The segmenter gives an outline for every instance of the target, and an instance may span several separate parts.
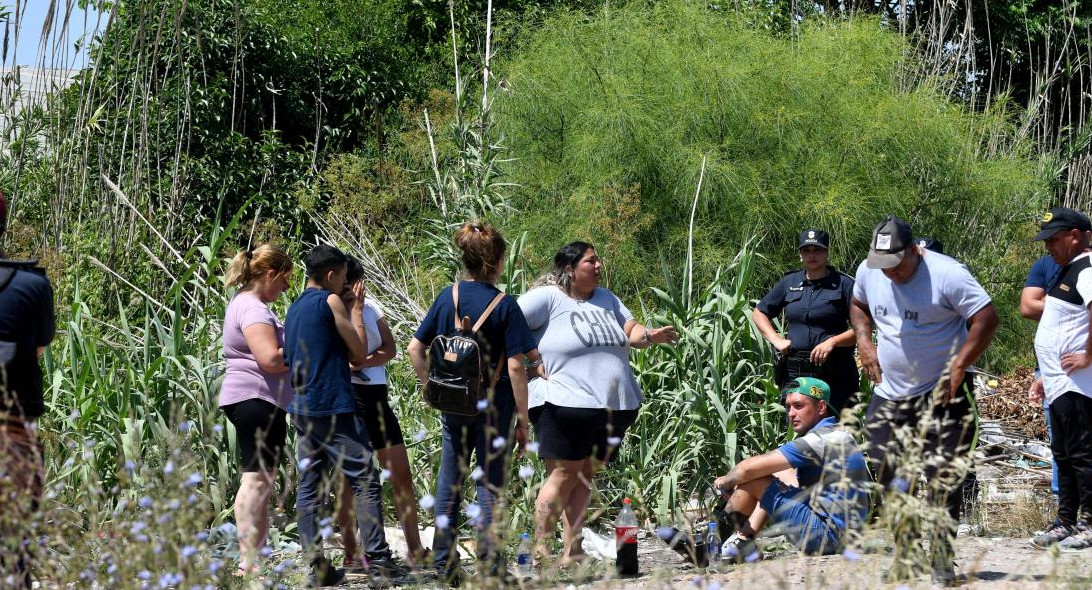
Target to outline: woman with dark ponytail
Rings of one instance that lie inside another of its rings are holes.
[[[476,455],[477,504],[467,508],[469,521],[479,532],[478,557],[487,576],[504,575],[503,534],[493,526],[496,499],[503,498],[506,476],[516,445],[522,450],[527,441],[527,377],[523,362],[524,355],[537,357],[526,322],[514,297],[505,294],[487,317],[478,333],[485,342],[482,363],[489,375],[500,374],[500,378],[479,405],[480,413],[473,417],[441,413],[443,443],[435,500],[436,532],[433,545],[433,554],[438,575],[452,583],[458,583],[458,556],[454,544],[464,480],[471,470],[469,463],[471,453]],[[464,279],[443,290],[434,302],[410,343],[408,353],[420,382],[425,386],[429,378],[427,347],[437,335],[455,335],[457,317],[468,316],[473,325],[501,292],[494,284],[500,276],[507,244],[500,232],[483,223],[475,221],[463,225],[455,234],[455,243],[462,253]]]
[[[294,266],[287,254],[277,246],[264,244],[252,250],[241,251],[232,259],[225,278],[226,286],[239,288],[227,307],[223,328],[223,351],[227,366],[220,394],[219,405],[235,428],[242,465],[242,478],[234,503],[234,509],[239,536],[240,554],[236,575],[245,576],[259,569],[257,560],[268,531],[268,506],[278,466],[282,459],[287,427],[285,410],[293,399],[284,354],[284,326],[267,305],[286,291]]]

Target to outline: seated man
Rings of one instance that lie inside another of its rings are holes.
[[[798,437],[771,452],[741,461],[728,474],[717,479],[714,485],[727,501],[728,518],[732,530],[722,531],[730,557],[752,560],[756,553],[749,543],[770,517],[780,533],[789,536],[796,546],[807,554],[830,554],[842,551],[847,529],[860,527],[867,514],[869,477],[865,460],[852,435],[841,428],[836,417],[830,415],[828,384],[816,378],[801,377],[787,384],[784,398],[790,424]],[[793,468],[800,487],[789,485]]]

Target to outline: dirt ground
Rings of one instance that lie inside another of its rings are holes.
[[[769,556],[755,563],[723,566],[714,571],[692,566],[656,539],[645,538],[641,540],[640,560],[642,573],[637,577],[621,579],[614,576],[611,563],[599,562],[584,566],[583,571],[527,582],[523,588],[626,590],[653,589],[672,587],[699,590],[820,589],[825,590],[887,588],[900,590],[938,588],[927,579],[906,583],[886,583],[882,577],[892,561],[889,552],[882,547],[871,553],[811,557],[792,552]],[[979,589],[1015,589],[1092,588],[1092,551],[1065,553],[1033,549],[1024,538],[962,536],[957,541],[957,569],[970,579],[961,587]],[[355,580],[345,587],[362,590],[368,587],[364,580]],[[470,577],[464,587],[470,588],[483,587],[479,580]],[[421,588],[438,587],[435,583],[424,583]]]

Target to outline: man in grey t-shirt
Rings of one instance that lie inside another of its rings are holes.
[[[917,472],[904,466],[922,465],[930,488],[930,498],[945,506],[953,520],[949,531],[931,544],[934,578],[946,583],[955,580],[951,544],[960,504],[959,492],[969,466],[975,416],[971,406],[972,380],[967,371],[989,344],[1000,320],[988,295],[961,262],[915,245],[909,224],[890,215],[874,229],[870,253],[857,270],[851,318],[863,367],[875,387],[866,420],[867,447],[877,481],[886,486],[897,481],[900,488],[917,481]],[[897,432],[908,427],[921,444],[921,456],[916,458]],[[871,338],[875,329],[877,344]]]

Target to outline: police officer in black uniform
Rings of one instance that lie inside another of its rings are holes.
[[[780,387],[798,377],[817,377],[829,383],[831,391],[831,404],[839,411],[845,408],[851,396],[859,389],[859,374],[854,356],[855,338],[848,320],[854,280],[828,264],[829,256],[829,235],[824,230],[811,228],[800,233],[797,249],[804,268],[784,275],[759,303],[753,312],[753,322],[780,356],[783,369],[776,377]],[[783,313],[787,327],[787,337],[780,335],[770,319]]]

